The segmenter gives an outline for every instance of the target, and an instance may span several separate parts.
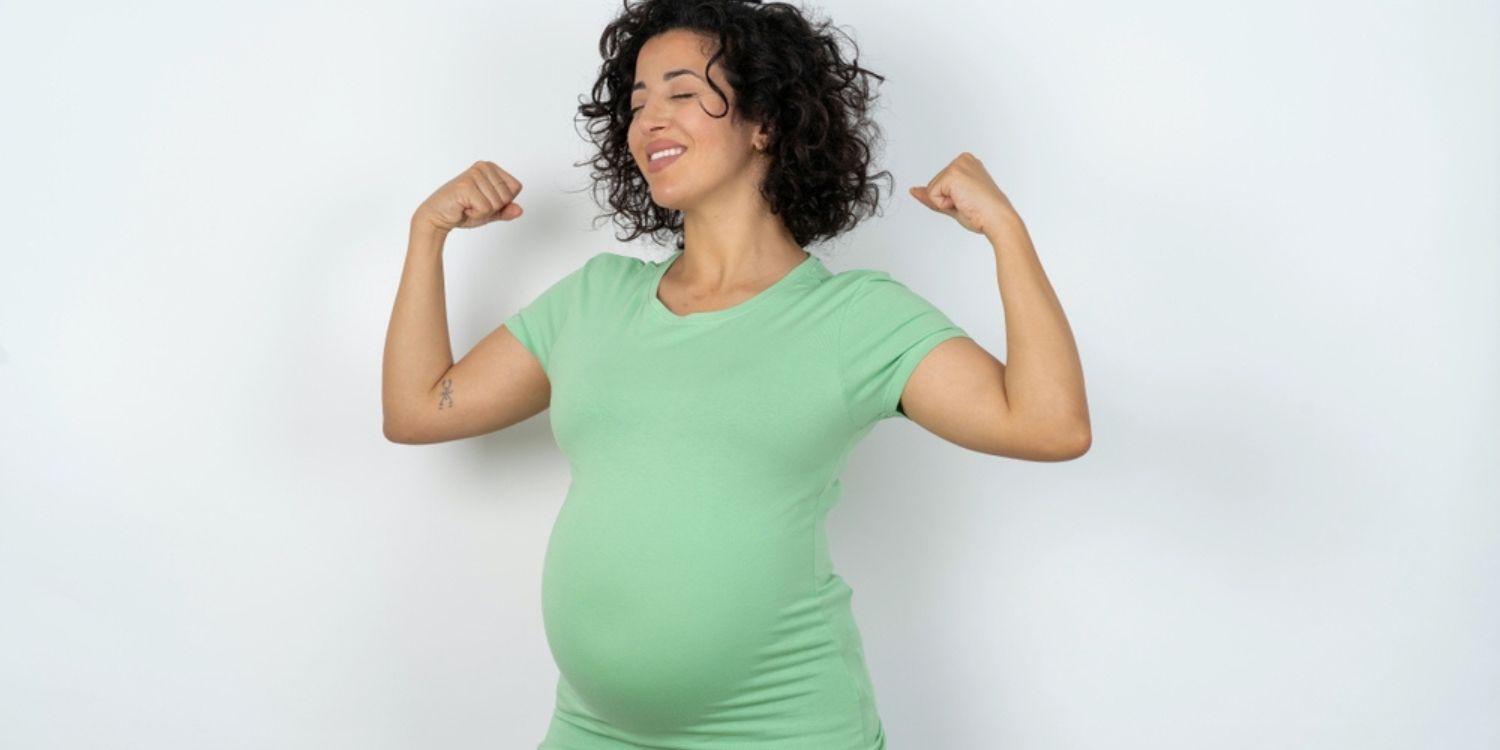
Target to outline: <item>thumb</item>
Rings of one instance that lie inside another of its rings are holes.
[[[950,195],[944,194],[940,192],[936,194],[924,187],[919,189],[923,190],[924,202],[935,210],[950,215],[954,215],[956,210],[956,204]]]
[[[938,206],[934,205],[928,194],[925,186],[915,186],[908,189],[913,197],[928,207],[934,210],[941,210]]]

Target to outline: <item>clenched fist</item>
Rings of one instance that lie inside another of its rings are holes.
[[[413,221],[423,221],[444,232],[457,228],[473,228],[498,220],[513,220],[523,213],[522,207],[512,201],[522,188],[521,183],[494,163],[481,160],[439,188],[420,205],[413,216]]]

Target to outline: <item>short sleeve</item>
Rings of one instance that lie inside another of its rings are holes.
[[[860,427],[885,418],[904,417],[897,407],[909,377],[926,354],[944,340],[969,335],[931,303],[885,272],[874,271],[856,283],[841,315],[836,347],[845,396],[852,417]]]
[[[545,372],[551,374],[550,355],[570,315],[578,306],[580,290],[584,274],[595,259],[590,260],[552,284],[535,298],[512,315],[503,324],[522,345],[536,357]]]

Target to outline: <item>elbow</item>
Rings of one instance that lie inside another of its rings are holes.
[[[1089,451],[1092,441],[1091,428],[1086,424],[1071,433],[1072,437],[1064,443],[1066,447],[1063,460],[1070,460],[1078,458],[1084,455]]]
[[[387,419],[383,421],[383,435],[389,442],[400,444],[409,444],[411,441],[401,429],[399,425],[391,420]]]
[[[1090,429],[1086,426],[1063,432],[1051,442],[1047,460],[1057,462],[1074,460],[1081,457],[1087,453],[1091,446],[1092,439]]]
[[[1079,458],[1088,452],[1092,443],[1091,431],[1086,425],[1075,439],[1074,444],[1074,451],[1070,458]]]

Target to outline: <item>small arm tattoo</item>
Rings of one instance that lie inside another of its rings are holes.
[[[443,409],[445,404],[450,408],[453,406],[452,395],[452,378],[443,381],[443,388],[442,397],[439,403],[439,410]]]

